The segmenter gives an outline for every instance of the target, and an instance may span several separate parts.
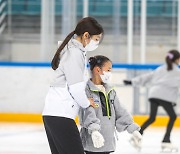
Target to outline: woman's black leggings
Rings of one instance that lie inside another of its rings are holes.
[[[68,118],[52,116],[43,116],[43,120],[47,136],[49,144],[51,151],[52,154],[84,154],[83,146],[82,143],[78,129],[74,120]]]
[[[84,153],[89,154],[110,154],[110,152],[87,152],[87,151]]]
[[[143,132],[150,124],[154,122],[156,117],[157,113],[158,106],[162,106],[165,110],[169,116],[170,118],[170,119],[167,126],[166,132],[165,134],[162,142],[170,142],[170,134],[172,129],[177,116],[174,110],[174,107],[172,103],[162,100],[153,98],[149,100],[150,102],[150,116],[148,120],[141,126],[140,133],[143,134]]]

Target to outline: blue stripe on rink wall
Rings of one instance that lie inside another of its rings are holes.
[[[42,62],[2,62],[1,60],[0,65],[0,66],[15,67],[50,67],[50,63]]]
[[[159,64],[125,64],[117,63],[113,63],[113,68],[115,68],[119,69],[120,68],[131,69],[135,70],[133,69],[155,69],[161,65]]]
[[[13,67],[49,67],[51,66],[49,62],[9,62],[1,61],[0,64],[0,66]],[[117,63],[113,63],[113,68],[116,69],[122,68],[123,70],[123,68],[126,69],[134,69],[132,70],[137,69],[155,69],[161,65],[159,64],[127,64]]]

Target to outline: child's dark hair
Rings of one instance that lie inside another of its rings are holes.
[[[53,70],[56,70],[58,67],[60,60],[60,55],[61,51],[62,51],[69,41],[73,36],[75,34],[79,36],[81,36],[86,32],[88,32],[90,36],[95,35],[104,34],[104,31],[102,27],[94,18],[90,17],[85,17],[87,18],[83,18],[77,25],[74,31],[71,32],[65,39],[57,50],[52,60],[51,65]]]
[[[90,70],[93,71],[94,67],[97,66],[101,68],[102,68],[105,63],[109,61],[111,62],[111,60],[110,59],[106,57],[101,55],[96,55],[98,56],[91,57],[89,58]]]
[[[167,69],[169,71],[173,69],[173,64],[176,60],[180,58],[180,53],[176,50],[170,50],[167,55],[166,57]]]

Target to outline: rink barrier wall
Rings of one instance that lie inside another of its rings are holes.
[[[42,123],[42,115],[40,114],[18,113],[0,113],[0,122],[27,122],[38,123]],[[168,116],[157,116],[156,121],[151,125],[156,127],[161,126],[167,126],[167,124],[169,120]],[[133,118],[136,123],[140,125],[142,125],[144,121],[148,118],[148,115],[134,115]],[[174,125],[176,127],[180,127],[180,117],[177,117],[177,118]],[[79,125],[79,121],[77,116],[75,120],[78,125]]]
[[[8,113],[2,112],[4,113],[0,113],[0,122],[33,122],[42,123],[42,115],[38,113],[37,114],[35,113]],[[50,63],[42,62],[6,62],[2,61],[4,62],[0,62],[0,67],[39,67],[50,67]],[[148,69],[155,69],[161,65],[159,64],[123,64],[113,63],[113,68],[116,69],[120,69],[118,68],[125,69],[130,69],[134,70],[135,69],[139,70]],[[157,116],[156,121],[151,125],[154,126],[166,126],[168,121],[168,117],[166,116]],[[133,117],[135,122],[136,122],[140,125],[149,117],[146,115],[134,115]],[[175,126],[180,127],[180,117],[177,117],[177,119],[175,123]],[[76,123],[79,124],[78,119],[77,117],[76,119]]]

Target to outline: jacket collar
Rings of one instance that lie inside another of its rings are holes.
[[[83,47],[82,43],[81,43],[77,40],[75,38],[75,34],[72,39],[69,41],[68,46],[74,46],[78,48],[83,52],[86,53],[87,52],[85,48]]]
[[[90,89],[92,91],[100,91],[90,79],[89,79],[87,83],[87,87],[88,85]],[[103,85],[105,88],[106,92],[108,92],[114,89],[113,88],[113,87],[107,84],[103,84]]]

